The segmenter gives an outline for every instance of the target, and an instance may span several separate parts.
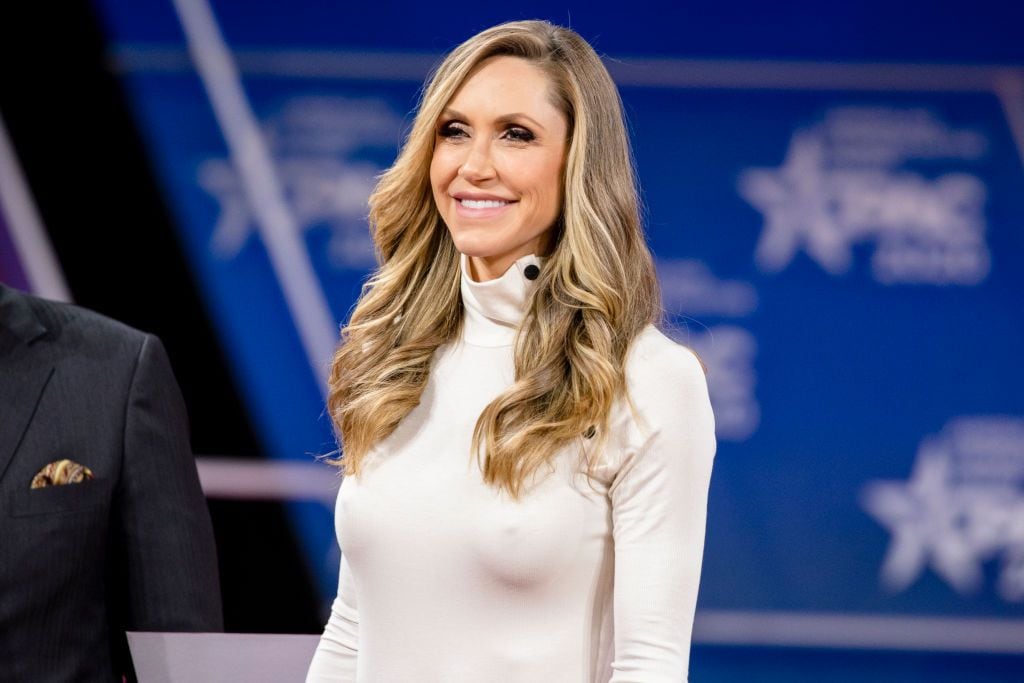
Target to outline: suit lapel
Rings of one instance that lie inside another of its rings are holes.
[[[31,309],[24,297],[0,284],[0,481],[3,476],[35,412],[43,391],[53,374],[55,366],[50,354],[33,346],[43,342],[48,330]]]

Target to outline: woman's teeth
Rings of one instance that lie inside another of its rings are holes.
[[[507,204],[510,202],[499,200],[477,200],[463,199],[458,201],[466,208],[476,209],[497,208]]]

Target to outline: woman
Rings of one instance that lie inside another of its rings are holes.
[[[652,260],[643,238],[628,143],[616,88],[593,49],[574,32],[542,21],[501,24],[470,39],[446,58],[430,81],[408,140],[370,199],[370,218],[382,265],[365,287],[334,361],[328,404],[342,443],[345,475],[337,506],[337,530],[343,553],[338,597],[311,667],[308,681],[643,681],[685,681],[704,536],[707,492],[715,447],[711,409],[700,361],[654,328],[660,309]]]

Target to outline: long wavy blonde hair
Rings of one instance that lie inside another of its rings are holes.
[[[359,475],[371,448],[390,435],[419,402],[428,379],[435,349],[460,335],[463,311],[460,289],[460,256],[433,201],[429,175],[437,124],[443,110],[464,81],[483,61],[500,55],[526,59],[549,77],[552,102],[563,112],[569,124],[561,216],[553,228],[552,245],[514,343],[515,382],[484,409],[476,424],[472,441],[485,481],[518,498],[527,482],[563,448],[584,435],[591,439],[586,452],[601,453],[613,402],[626,395],[624,365],[630,343],[645,326],[659,319],[661,305],[653,263],[642,232],[631,154],[618,91],[596,52],[577,33],[539,20],[501,24],[472,37],[448,55],[429,80],[410,133],[393,166],[382,175],[369,201],[369,220],[380,267],[365,284],[334,359],[329,384],[328,408],[337,430],[345,475]]]

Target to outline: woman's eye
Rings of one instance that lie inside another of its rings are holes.
[[[448,138],[463,137],[467,135],[466,132],[460,124],[453,122],[449,122],[444,124],[440,127],[439,134],[442,138]]]
[[[518,126],[508,128],[505,134],[506,138],[512,141],[519,142],[528,142],[533,141],[535,137],[532,132],[525,128]]]

